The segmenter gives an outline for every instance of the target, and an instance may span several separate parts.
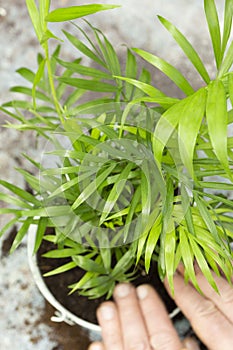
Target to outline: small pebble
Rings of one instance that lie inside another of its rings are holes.
[[[0,17],[5,17],[7,14],[7,12],[4,8],[0,7]]]

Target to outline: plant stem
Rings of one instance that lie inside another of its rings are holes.
[[[46,41],[47,42],[43,44],[43,48],[45,53],[46,64],[47,66],[48,76],[51,92],[53,99],[54,105],[61,122],[63,122],[63,113],[62,108],[57,98],[57,96],[54,81],[53,76],[50,59],[48,42]]]

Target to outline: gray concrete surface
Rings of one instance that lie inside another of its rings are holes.
[[[208,38],[203,13],[203,0],[176,0],[172,1],[164,0],[114,0],[112,1],[94,1],[97,3],[110,3],[121,4],[122,8],[109,12],[94,15],[88,18],[103,30],[113,42],[117,50],[122,51],[122,44],[145,49],[160,55],[180,67],[188,77],[195,77],[194,70],[184,62],[184,56],[164,29],[159,24],[155,14],[161,14],[172,21],[189,36],[197,48],[201,50],[201,54],[211,72],[213,68],[211,61],[212,53],[209,49]],[[0,264],[0,350],[14,349],[27,350],[85,350],[87,341],[80,332],[79,328],[73,328],[63,325],[54,325],[49,320],[53,312],[52,308],[46,304],[35,286],[27,264],[26,244],[23,244],[19,250],[10,256],[2,254]],[[0,0],[0,103],[12,98],[8,92],[9,86],[21,84],[21,80],[13,71],[22,66],[35,68],[35,59],[38,45],[28,17],[24,0]],[[32,134],[28,133],[27,137],[19,134],[13,130],[6,129],[1,126],[6,118],[3,114],[0,114],[0,178],[7,179],[17,184],[22,184],[22,180],[15,172],[13,168],[23,164],[19,153],[29,151],[32,156],[36,158],[39,152]],[[60,5],[68,5],[81,4],[77,1],[58,0],[55,2]],[[220,0],[216,3],[222,8],[224,2]],[[69,45],[65,49],[68,56],[71,49]],[[60,27],[56,26],[55,31],[59,33]],[[199,84],[198,79],[194,78],[195,84]],[[0,226],[4,220],[0,217]],[[92,3],[93,1],[86,1],[83,3]]]

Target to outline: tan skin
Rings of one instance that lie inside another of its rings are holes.
[[[102,334],[103,342],[96,342],[91,344],[88,350],[199,350],[197,343],[190,339],[181,342],[176,332],[160,298],[151,286],[147,285],[140,286],[136,289],[130,284],[120,284],[115,288],[114,295],[114,302],[106,302],[101,305],[97,312],[98,321],[102,329]],[[184,281],[182,268],[174,275],[175,297],[175,302],[190,321],[195,332],[209,350],[233,350],[233,289],[224,278],[218,277],[213,273],[214,278],[218,287],[220,294],[217,294],[209,285],[205,278],[199,270],[197,270],[197,279],[204,295],[198,293],[191,284],[185,284]],[[169,287],[165,280],[165,285],[169,293]]]

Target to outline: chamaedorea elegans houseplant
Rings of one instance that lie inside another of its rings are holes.
[[[195,276],[194,265],[195,260],[213,288],[217,289],[211,274],[211,268],[218,274],[222,272],[230,283],[232,272],[232,253],[230,247],[233,237],[233,205],[229,195],[233,191],[232,170],[233,163],[232,138],[227,135],[233,123],[233,113],[230,107],[233,99],[233,77],[230,71],[233,60],[233,45],[230,41],[233,8],[232,1],[225,1],[224,27],[221,33],[215,2],[211,0],[203,1],[216,63],[216,77],[212,80],[197,53],[182,33],[166,19],[159,17],[161,22],[174,37],[203,80],[203,87],[195,91],[189,81],[174,67],[163,59],[140,49],[127,49],[126,68],[122,68],[114,48],[103,33],[89,24],[91,35],[75,24],[76,35],[64,31],[66,39],[78,50],[78,57],[70,63],[59,57],[60,45],[50,56],[48,40],[55,37],[47,27],[47,21],[59,21],[73,19],[83,7],[70,8],[49,13],[49,1],[39,1],[39,10],[32,0],[26,3],[38,37],[44,50],[44,55],[38,54],[38,69],[36,73],[22,67],[17,72],[31,83],[31,88],[13,87],[13,91],[29,95],[29,99],[12,101],[3,105],[0,110],[19,122],[7,125],[26,134],[26,130],[35,130],[40,140],[45,140],[44,154],[41,162],[36,162],[27,155],[27,159],[34,165],[38,175],[33,175],[23,169],[19,169],[32,190],[32,194],[5,181],[0,181],[4,188],[14,193],[14,196],[2,192],[0,199],[14,206],[0,210],[1,214],[12,214],[13,218],[1,230],[1,235],[17,222],[21,224],[12,246],[12,252],[18,246],[32,224],[37,226],[34,252],[38,250],[43,239],[54,243],[57,247],[45,256],[52,258],[69,258],[70,261],[47,274],[52,275],[80,267],[86,272],[82,278],[71,285],[71,290],[94,299],[103,295],[109,298],[117,282],[133,280],[142,270],[148,273],[152,262],[156,262],[161,280],[166,276],[173,291],[173,275],[180,261],[184,264],[185,276],[199,290]],[[140,74],[136,56],[140,56],[167,75],[186,96],[181,100],[166,95],[152,84],[147,70],[143,68]],[[80,54],[92,60],[93,66],[87,67],[81,63]],[[49,235],[45,232],[47,227],[54,228],[54,233]]]

